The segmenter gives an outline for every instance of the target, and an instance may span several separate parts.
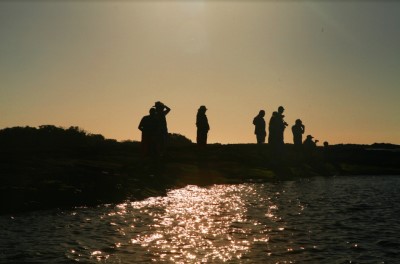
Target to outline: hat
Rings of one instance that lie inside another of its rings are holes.
[[[285,110],[283,106],[279,106],[278,109],[282,109]]]
[[[311,135],[307,135],[307,138],[315,138]]]
[[[163,103],[159,101],[155,102],[155,106],[154,104],[155,107],[159,106],[163,106]]]
[[[199,110],[207,110],[207,108],[203,105],[202,104],[199,108]]]

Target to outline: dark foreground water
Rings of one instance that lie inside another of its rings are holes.
[[[138,202],[129,202],[117,205],[105,205],[94,208],[78,208],[71,211],[41,211],[11,216],[0,216],[0,263],[16,262],[57,263],[146,263],[151,262],[184,263],[224,262],[231,263],[399,263],[400,257],[400,176],[358,176],[352,177],[315,178],[263,184],[217,185],[205,188],[191,186],[169,192],[167,197],[156,197]]]

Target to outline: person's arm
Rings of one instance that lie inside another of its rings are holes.
[[[171,110],[168,106],[164,105],[164,111],[163,111],[166,116],[170,111]]]
[[[143,131],[143,118],[142,118],[139,124],[138,129],[142,131]]]

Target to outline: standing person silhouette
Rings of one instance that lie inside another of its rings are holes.
[[[253,119],[253,125],[255,126],[255,130],[254,132],[256,136],[257,142],[257,144],[261,144],[265,143],[266,133],[266,124],[264,119],[265,113],[265,111],[264,110],[260,110],[258,115]]]
[[[284,145],[284,131],[286,127],[288,125],[284,120],[283,118],[285,117],[283,114],[284,110],[283,106],[279,106],[278,110],[277,119],[277,142],[278,146],[283,147]]]
[[[269,135],[268,142],[270,146],[270,148],[273,154],[280,158],[283,156],[284,152],[284,131],[287,125],[288,125],[284,120],[284,114],[283,116],[284,109],[281,105],[278,109],[278,111],[274,111],[271,117],[269,124]]]
[[[159,122],[159,133],[157,141],[158,141],[158,146],[160,154],[163,155],[165,151],[166,147],[166,144],[168,136],[168,130],[167,125],[166,116],[170,111],[171,109],[160,101],[157,101],[154,106],[156,110],[156,116]]]
[[[274,149],[277,144],[277,140],[278,136],[277,137],[278,131],[278,120],[279,122],[277,115],[278,117],[278,112],[274,111],[272,114],[272,115],[269,122],[269,129],[268,144]]]
[[[302,135],[303,135],[305,131],[305,127],[300,119],[298,119],[295,121],[295,125],[292,126],[293,140],[294,144],[296,149],[301,149],[302,145]]]
[[[203,105],[199,107],[196,118],[197,136],[197,145],[200,147],[205,147],[207,144],[207,140],[208,132],[210,129],[209,122],[208,124],[208,119],[205,113],[206,113],[207,109],[204,105]]]
[[[159,122],[157,117],[156,116],[156,110],[153,106],[149,111],[149,115],[143,117],[140,122],[138,129],[142,131],[141,144],[142,154],[145,156],[150,156],[154,157],[157,153],[157,147],[156,143],[157,141],[157,137],[159,133]]]

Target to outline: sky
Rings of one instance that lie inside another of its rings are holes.
[[[181,0],[138,1],[130,0],[18,1],[0,1],[0,127],[54,125],[63,127],[78,126],[90,133],[103,135],[107,138],[119,140],[140,140],[139,123],[156,101],[161,101],[172,109],[167,118],[169,132],[182,134],[194,141],[196,137],[195,116],[200,105],[205,105],[211,129],[208,138],[209,143],[255,143],[253,119],[261,109],[266,110],[266,123],[281,104],[285,109],[285,120],[289,125],[285,132],[285,142],[292,143],[291,127],[298,118],[302,119],[306,132],[322,142],[366,144],[377,142],[400,144],[400,1],[279,1]]]

